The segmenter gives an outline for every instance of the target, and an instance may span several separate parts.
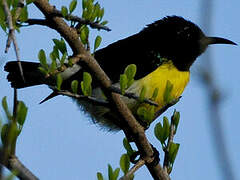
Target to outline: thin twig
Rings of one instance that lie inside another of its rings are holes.
[[[141,159],[139,159],[139,161],[127,172],[124,176],[119,179],[120,180],[129,180],[137,170],[145,164],[145,161]]]
[[[77,22],[81,24],[89,25],[91,28],[100,30],[100,29],[108,31],[111,31],[111,29],[106,26],[100,24],[96,22],[92,22],[88,20],[83,19],[77,16],[72,15],[68,15],[67,14],[66,19],[76,22]],[[54,9],[53,14],[53,16],[63,17],[62,12],[56,9]]]
[[[120,94],[129,98],[136,99],[136,100],[140,100],[140,97],[133,93],[125,92],[127,93],[122,94],[121,90],[117,87],[113,86],[109,87],[109,90],[112,90],[110,91]],[[149,99],[145,98],[144,97],[143,102],[148,104],[151,105],[156,106],[157,108],[158,104],[157,103]]]
[[[174,99],[164,106],[159,110],[155,113],[155,118],[153,119],[155,119],[165,112],[167,109],[179,102],[179,101],[181,97],[182,96],[179,97],[175,99]]]
[[[68,91],[60,90],[62,91],[55,91],[56,93],[60,95],[64,95],[80,100],[85,100],[89,102],[90,103],[94,103],[92,104],[99,105],[109,107],[110,105],[108,101],[98,99],[90,96],[86,96],[73,93],[72,93]]]
[[[16,40],[14,27],[13,24],[12,16],[10,10],[6,1],[7,0],[2,0],[2,1],[4,8],[5,15],[7,16],[7,20],[9,28],[9,31],[8,38],[6,46],[5,53],[7,53],[11,43],[11,41],[13,41],[14,47],[15,52],[19,67],[21,76],[24,81],[25,81],[23,74],[23,70],[20,62],[20,58],[18,45]]]
[[[126,105],[122,100],[119,94],[113,93],[109,93],[108,88],[112,85],[110,80],[106,74],[101,68],[97,62],[91,54],[86,51],[83,45],[80,40],[76,30],[68,26],[66,22],[61,18],[53,16],[54,11],[54,7],[50,5],[47,0],[38,0],[33,2],[41,11],[45,16],[45,17],[51,21],[51,24],[49,24],[49,27],[56,30],[68,43],[72,50],[74,54],[81,54],[86,56],[81,59],[81,63],[87,66],[90,70],[90,71],[98,81],[103,89],[103,90],[109,101],[117,111],[120,119],[125,125],[123,129],[125,133],[127,132],[134,137],[134,140],[139,151],[143,153],[143,158],[149,171],[154,179],[169,180],[170,178],[166,172],[163,169],[160,164],[152,167],[151,163],[154,159],[152,157],[154,153],[150,143],[146,137],[143,127],[138,123]]]
[[[9,160],[5,162],[1,161],[3,160],[1,159],[0,163],[10,170],[11,172],[15,172],[17,177],[21,180],[38,180],[38,179],[30,170],[26,168],[16,156],[12,155],[10,155],[8,159]],[[0,157],[4,156],[4,152],[3,148],[0,148]]]

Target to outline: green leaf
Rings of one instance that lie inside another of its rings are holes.
[[[68,10],[66,6],[62,6],[61,8],[61,12],[64,18],[66,18],[68,14]]]
[[[100,11],[98,17],[99,15],[99,17],[101,21],[104,15],[104,9],[103,7]],[[109,22],[105,21],[104,21],[100,24],[104,25],[107,24]],[[105,23],[106,24],[104,24],[104,23]]]
[[[147,91],[146,86],[143,86],[140,93],[139,97],[139,101],[142,102],[143,102],[144,98],[145,100],[146,89]]]
[[[120,89],[122,94],[125,94],[125,89],[126,91],[128,81],[127,80],[127,76],[125,74],[121,74],[120,77]]]
[[[53,55],[57,58],[55,59],[59,59],[59,51],[57,46],[55,45],[54,45],[52,53],[53,53]]]
[[[131,146],[127,139],[125,138],[124,137],[123,142],[124,147],[126,150],[128,155],[131,156],[132,155],[134,151]]]
[[[64,66],[65,59],[66,61],[67,53],[68,52],[64,52],[62,58],[59,60],[60,62],[61,67],[63,64]]]
[[[125,69],[124,74],[126,74],[127,78],[130,80],[134,78],[136,73],[136,69],[137,69],[135,64],[132,64],[128,65]]]
[[[26,4],[28,5],[35,1],[36,0],[26,0]]]
[[[116,168],[114,172],[113,173],[113,180],[117,180],[119,175],[120,169],[121,168]]]
[[[97,179],[100,180],[104,180],[103,175],[99,172],[97,172]]]
[[[77,5],[77,0],[72,0],[69,6],[69,10],[70,14],[74,11]]]
[[[159,89],[157,88],[155,88],[153,94],[151,98],[153,101],[157,98]]]
[[[129,154],[123,154],[120,159],[120,165],[121,169],[125,175],[128,171],[130,166],[130,159],[128,155]]]
[[[56,56],[54,52],[51,52],[50,55],[49,55],[51,60],[56,62],[57,57]]]
[[[25,121],[28,109],[24,103],[23,101],[19,101],[17,106],[17,110],[16,121],[17,121],[19,125],[23,126],[23,125]]]
[[[92,79],[91,75],[87,72],[84,72],[83,75],[83,81],[81,83],[81,87],[82,91],[85,96],[91,96],[92,91],[91,82],[92,84]]]
[[[63,82],[61,75],[59,74],[57,74],[57,84],[56,82],[57,86],[57,90],[61,91],[59,90],[61,90],[62,80]]]
[[[77,94],[78,90],[78,81],[77,80],[73,80],[71,84],[71,88],[73,92],[73,93]]]
[[[67,53],[67,50],[65,42],[61,37],[61,40],[55,39],[53,39],[53,41],[56,46],[62,54]]]
[[[12,119],[12,116],[9,110],[7,102],[7,98],[5,95],[2,100],[2,106],[6,115],[9,121],[10,120]]]
[[[154,130],[155,137],[160,141],[162,145],[163,145],[165,141],[164,142],[163,133],[163,128],[161,123],[160,122],[156,124]]]
[[[115,180],[113,179],[114,177],[113,170],[110,164],[108,164],[108,174],[109,180]]]
[[[57,68],[56,60],[52,60],[52,62],[50,68],[50,72],[52,72],[53,73]]]
[[[19,20],[22,22],[26,22],[24,21],[28,20],[28,13],[27,6],[24,6],[21,10],[21,12],[19,18]]]
[[[147,110],[145,107],[142,106],[137,109],[137,114],[139,117],[141,119],[145,121],[149,120],[148,119],[148,115]]]
[[[175,110],[173,115],[172,118],[175,128],[175,130],[174,135],[176,133],[178,126],[180,118],[180,113],[179,112]]]
[[[100,24],[104,26],[105,25],[109,22],[108,21],[104,21]]]
[[[169,162],[172,164],[174,164],[175,159],[179,149],[180,145],[181,144],[171,142],[170,146],[169,147]]]
[[[47,70],[48,68],[48,66],[45,52],[43,49],[41,49],[38,54],[38,58],[40,62],[41,66]]]
[[[100,45],[102,40],[101,36],[97,36],[95,40],[94,47],[94,53],[96,50]]]
[[[4,145],[6,143],[6,139],[8,131],[9,125],[8,124],[4,124],[2,127],[1,132],[1,140]]]
[[[89,32],[89,28],[85,25],[83,26],[82,27],[80,31],[80,37],[83,44],[87,44],[88,42]]]
[[[167,81],[164,93],[163,98],[165,103],[169,103],[172,99],[171,94],[173,88],[173,84],[168,80]]]
[[[45,68],[41,67],[38,67],[38,68],[44,75],[48,74],[48,72]]]
[[[82,0],[82,9],[84,10],[86,8],[87,2],[89,0]]]
[[[165,141],[169,136],[170,130],[170,126],[168,118],[165,116],[163,118],[163,140]]]

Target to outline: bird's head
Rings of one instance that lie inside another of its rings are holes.
[[[191,22],[181,17],[175,16],[168,16],[147,26],[141,33],[145,33],[149,40],[148,45],[156,51],[160,53],[160,56],[172,60],[176,67],[180,70],[184,71],[188,70],[197,57],[203,53],[209,45],[214,44],[229,44],[236,45],[235,43],[229,40],[223,38],[217,37],[210,37],[206,36],[198,26]]]

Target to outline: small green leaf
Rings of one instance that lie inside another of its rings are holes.
[[[124,147],[126,150],[128,155],[131,156],[132,155],[134,151],[131,146],[127,139],[125,138],[124,137],[123,142]]]
[[[97,36],[95,40],[94,47],[94,53],[96,50],[100,45],[102,40],[101,36]]]
[[[146,89],[147,91],[146,86],[143,86],[140,93],[139,100],[141,102],[143,102],[144,98],[145,100]]]
[[[1,132],[1,140],[3,144],[6,144],[6,139],[8,131],[9,125],[8,124],[4,124],[2,127]]]
[[[9,110],[7,102],[7,98],[5,95],[2,100],[2,106],[6,115],[9,121],[10,120],[12,119],[12,116]]]
[[[104,21],[100,24],[104,26],[105,25],[109,22],[108,21]]]
[[[35,1],[36,0],[26,0],[26,4],[28,5]]]
[[[59,60],[59,51],[57,46],[55,45],[54,45],[52,53],[53,53],[57,60],[58,58]]]
[[[163,146],[164,142],[163,133],[163,128],[161,123],[160,122],[156,124],[154,130],[155,137],[160,141]]]
[[[78,90],[78,82],[79,81],[76,80],[72,81],[71,86],[73,93],[77,94]]]
[[[63,82],[61,75],[59,74],[57,74],[57,84],[56,82],[57,86],[57,90],[61,91],[59,90],[61,90],[62,80]]]
[[[54,52],[51,52],[49,56],[51,57],[49,58],[53,61],[56,61],[57,58]]]
[[[130,159],[128,155],[129,154],[123,154],[120,159],[120,165],[121,169],[125,175],[128,171],[130,166]]]
[[[125,74],[121,74],[120,77],[120,89],[122,94],[125,94],[125,91],[127,87],[127,76]]]
[[[168,80],[167,81],[164,93],[163,98],[165,103],[169,103],[172,99],[171,94],[173,88],[173,84]]]
[[[159,89],[157,88],[155,88],[153,94],[151,98],[153,101],[157,98]]]
[[[104,180],[103,175],[99,172],[97,172],[97,179],[100,180]]]
[[[25,121],[28,109],[24,103],[23,101],[19,101],[17,106],[17,110],[16,121],[17,121],[19,125],[23,126],[23,125]]]
[[[56,60],[52,60],[52,62],[50,68],[50,72],[54,72],[57,68]]]
[[[68,52],[64,52],[62,58],[59,60],[60,62],[61,67],[63,64],[64,66],[65,59],[66,61],[67,53]]]
[[[181,144],[171,142],[170,146],[169,147],[169,162],[172,164],[174,164],[175,159],[179,149],[180,145]]]
[[[113,180],[114,176],[113,174],[113,170],[110,164],[108,164],[108,174],[109,180]]]
[[[48,74],[48,72],[45,68],[41,67],[38,67],[38,68],[44,75]]]
[[[80,31],[80,37],[83,44],[87,44],[88,42],[89,32],[89,28],[85,25],[83,26],[82,27]]]
[[[180,113],[179,112],[175,110],[173,115],[172,118],[175,128],[175,130],[174,135],[176,133],[178,126],[180,118]]]
[[[68,14],[68,10],[66,6],[62,6],[61,8],[61,12],[64,18],[66,18]]]
[[[81,87],[82,91],[85,96],[91,96],[92,91],[91,82],[92,84],[92,79],[91,75],[87,72],[84,72],[83,75],[83,81],[81,83]]]
[[[117,180],[119,175],[120,169],[121,168],[116,168],[113,173],[113,180]]]
[[[69,10],[70,14],[74,11],[77,5],[77,0],[72,0],[69,6]]]
[[[53,41],[56,46],[63,55],[66,51],[67,54],[67,50],[65,42],[61,37],[61,40],[55,39],[53,39]]]
[[[21,12],[19,18],[19,20],[22,22],[26,22],[24,21],[28,20],[28,13],[27,6],[24,6],[21,10]]]
[[[170,126],[168,118],[165,116],[163,118],[163,140],[165,141],[169,136],[170,130]]]
[[[137,109],[137,114],[139,117],[141,119],[145,121],[149,120],[148,119],[148,115],[147,110],[145,107],[142,106]]]
[[[86,6],[88,0],[82,0],[82,8],[83,10],[87,7]]]
[[[134,78],[136,73],[136,69],[137,69],[135,64],[132,64],[128,65],[125,69],[124,74],[126,74],[127,78],[130,80]]]
[[[38,58],[40,62],[41,66],[47,70],[48,68],[48,66],[45,52],[43,49],[41,49],[38,54]]]

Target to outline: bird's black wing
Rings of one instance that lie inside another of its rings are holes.
[[[135,64],[137,67],[137,73],[134,79],[139,79],[145,76],[157,68],[157,61],[159,61],[159,57],[157,53],[152,49],[151,50],[151,45],[148,40],[146,36],[145,37],[140,33],[134,35],[109,45],[106,47],[97,51],[95,54],[95,58],[106,73],[109,76],[113,83],[115,83],[119,81],[120,74],[122,74],[127,65],[131,64]]]

